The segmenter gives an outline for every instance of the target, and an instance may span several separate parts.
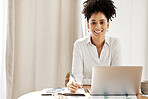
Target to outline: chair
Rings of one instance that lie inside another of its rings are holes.
[[[67,83],[69,82],[70,74],[72,72],[68,72],[66,75],[65,80],[65,87],[67,87]]]

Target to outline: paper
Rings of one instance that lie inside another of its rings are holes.
[[[59,94],[67,96],[85,96],[85,92],[83,88],[78,90],[76,93],[72,93],[66,88],[45,88],[47,89],[43,89],[42,94],[43,95],[48,95]]]
[[[66,89],[64,88],[45,88],[47,89],[43,89],[42,94],[43,95],[51,95],[55,93],[60,92]]]

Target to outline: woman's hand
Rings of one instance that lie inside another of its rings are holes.
[[[74,83],[72,81],[72,83],[68,85],[68,88],[70,92],[75,93],[78,89],[82,88],[83,85],[82,84]]]

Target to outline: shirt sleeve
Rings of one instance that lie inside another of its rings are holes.
[[[121,46],[120,41],[121,40],[117,39],[115,40],[114,40],[112,44],[113,44],[112,49],[112,55],[111,66],[121,66]]]
[[[72,67],[72,72],[75,76],[77,81],[80,83],[82,83],[83,79],[83,64],[82,53],[82,49],[80,49],[80,47],[81,45],[79,44],[83,42],[75,42],[73,50],[73,54]]]

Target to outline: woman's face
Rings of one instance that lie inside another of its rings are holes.
[[[100,12],[92,14],[92,16],[90,18],[88,23],[87,23],[89,31],[90,29],[91,35],[92,37],[99,38],[102,36],[105,36],[105,32],[106,34],[108,27],[109,29],[109,22],[108,22],[106,17],[103,13]]]

